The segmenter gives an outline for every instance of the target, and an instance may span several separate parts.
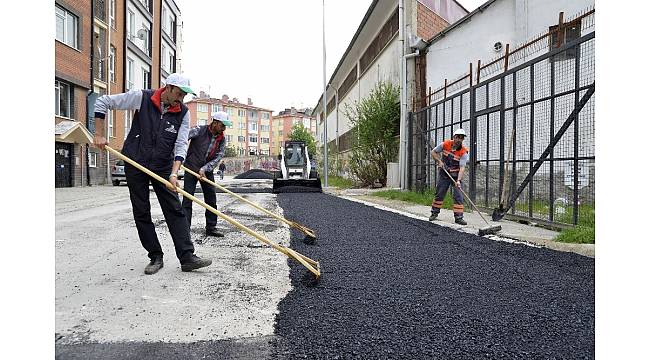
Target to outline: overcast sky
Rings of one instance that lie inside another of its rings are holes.
[[[245,103],[249,96],[255,105],[277,112],[287,107],[314,107],[322,92],[323,85],[322,62],[322,0],[263,0],[209,1],[175,0],[181,10],[183,25],[182,71],[191,78],[194,91],[202,90],[219,99],[224,93]],[[372,0],[325,0],[325,19],[327,79],[328,81],[361,22]],[[485,1],[476,0],[463,0],[459,1],[470,12]]]

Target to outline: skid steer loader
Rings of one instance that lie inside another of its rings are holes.
[[[280,164],[280,171],[276,171],[273,181],[273,193],[290,192],[322,192],[322,188],[320,179],[315,168],[311,168],[313,164],[308,153],[307,147],[303,141],[287,141],[282,152],[278,157]]]

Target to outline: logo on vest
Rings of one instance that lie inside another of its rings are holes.
[[[168,122],[169,126],[168,128],[165,128],[165,131],[176,134],[177,132],[178,131],[174,128],[173,124],[169,124]]]

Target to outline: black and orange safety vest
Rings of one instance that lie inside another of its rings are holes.
[[[463,155],[468,154],[469,150],[463,145],[461,145],[461,148],[457,150],[452,150],[453,144],[453,140],[445,140],[442,145],[443,149],[442,154],[442,159],[448,171],[453,175],[457,175],[460,169],[460,160]]]

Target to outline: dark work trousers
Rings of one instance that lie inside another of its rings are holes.
[[[213,185],[203,181],[200,182],[203,193],[204,201],[206,203],[215,209],[217,209],[216,200],[216,194]],[[184,191],[188,192],[189,194],[194,195],[198,178],[186,172],[184,179]],[[182,203],[183,210],[189,227],[191,227],[192,211],[192,201],[188,198],[184,197]],[[206,229],[212,229],[216,228],[218,216],[208,210],[205,211],[206,223]],[[214,183],[214,176],[213,172],[206,172],[205,177]]]
[[[453,209],[454,216],[456,219],[463,218],[464,209],[463,200],[463,196],[460,190],[456,187],[455,182],[457,178],[457,174],[452,174],[454,180],[451,179],[441,168],[438,172],[438,179],[436,189],[436,195],[432,203],[431,214],[438,215],[443,204],[444,198],[450,186],[453,190],[453,198],[454,202]]]
[[[177,256],[181,263],[191,258],[194,252],[194,247],[190,237],[189,228],[177,194],[168,189],[165,185],[138,169],[125,163],[125,173],[131,200],[134,218],[141,243],[147,251],[150,259],[164,255],[159,242],[151,216],[151,207],[149,197],[149,184],[151,183],[159,203],[172,238]],[[170,173],[155,173],[165,179],[169,178]]]

